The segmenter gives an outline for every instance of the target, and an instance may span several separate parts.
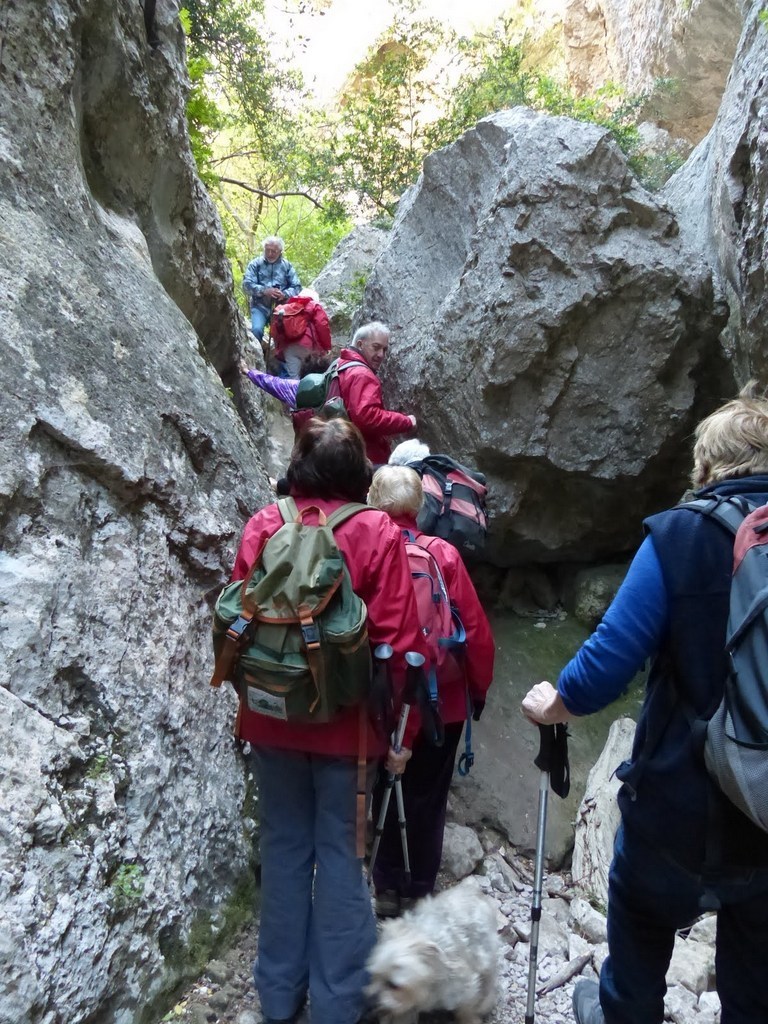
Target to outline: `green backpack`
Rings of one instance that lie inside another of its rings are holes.
[[[363,360],[350,360],[339,367],[340,359],[335,359],[324,373],[308,373],[299,382],[295,399],[296,410],[302,413],[311,412],[329,418],[336,416],[346,417],[346,410],[340,395],[338,380],[339,373],[354,367],[371,368]]]
[[[245,579],[226,585],[216,602],[213,625],[213,642],[216,662],[211,684],[218,687],[225,679],[234,683],[245,705],[253,712],[288,721],[323,723],[332,719],[340,708],[362,704],[369,694],[371,667],[366,604],[354,593],[347,565],[333,538],[333,529],[369,505],[347,503],[328,517],[314,505],[299,510],[291,497],[277,502],[284,524],[266,542]],[[304,516],[312,510],[318,515],[318,525],[305,523]]]

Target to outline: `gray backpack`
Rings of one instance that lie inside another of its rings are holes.
[[[734,554],[726,644],[731,666],[722,701],[709,721],[701,724],[705,730],[703,753],[708,772],[728,799],[762,830],[768,831],[768,505],[756,506],[743,498],[717,499],[691,501],[682,506],[709,516],[734,535]]]

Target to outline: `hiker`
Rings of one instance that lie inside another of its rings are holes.
[[[296,297],[275,307],[270,323],[270,335],[273,341],[275,355],[278,361],[283,364],[288,378],[298,378],[302,376],[302,367],[311,356],[330,352],[332,344],[331,335],[327,313],[320,303],[318,294],[310,289],[302,289]]]
[[[416,417],[385,409],[383,402],[381,384],[377,375],[389,348],[390,329],[382,322],[371,322],[360,327],[355,333],[350,347],[341,350],[339,364],[340,371],[345,363],[362,361],[368,365],[351,367],[338,375],[340,395],[350,420],[359,428],[363,436],[368,457],[375,467],[387,463],[390,453],[389,437],[399,434],[411,434],[416,428]]]
[[[327,368],[330,361],[328,355],[317,355],[311,354],[301,366],[299,377],[282,378],[262,371],[249,369],[244,359],[240,361],[240,369],[242,374],[247,377],[259,388],[282,402],[288,410],[294,410],[296,394],[300,378],[310,373],[323,373]]]
[[[687,927],[706,909],[717,909],[716,984],[722,1006],[722,1024],[755,1024],[768,1020],[768,993],[764,973],[768,952],[768,834],[749,821],[712,782],[692,735],[691,718],[709,719],[722,698],[730,667],[725,647],[733,556],[733,536],[718,522],[689,508],[673,508],[644,520],[646,536],[599,628],[560,673],[556,690],[546,681],[533,686],[522,702],[523,713],[533,722],[547,725],[599,711],[622,694],[647,658],[652,663],[631,757],[615,771],[623,784],[618,796],[621,817],[609,879],[608,954],[598,982],[580,981],[573,993],[574,1014],[580,1024],[660,1024],[664,1019],[665,978],[677,930]],[[768,501],[768,399],[756,396],[754,383],[700,423],[695,433],[692,480],[698,497],[743,496],[758,504]]]
[[[401,466],[384,466],[375,473],[368,496],[370,505],[389,513],[404,542],[411,537],[434,558],[445,585],[449,602],[456,610],[467,635],[464,651],[447,655],[437,675],[440,714],[446,735],[441,746],[434,746],[422,732],[415,739],[410,762],[402,780],[411,874],[410,885],[404,886],[404,866],[397,817],[393,812],[387,816],[373,873],[378,916],[395,916],[413,901],[432,893],[441,859],[447,800],[457,749],[468,712],[476,722],[482,713],[488,688],[492,682],[495,648],[490,626],[458,551],[446,541],[426,536],[417,529],[416,518],[424,498],[420,478],[414,470]],[[377,822],[386,779],[381,773],[374,790],[373,820]]]
[[[242,283],[243,290],[248,297],[250,306],[252,331],[256,339],[260,341],[275,306],[298,294],[302,286],[292,264],[283,257],[284,244],[282,239],[277,236],[268,236],[263,243],[263,255],[252,260],[246,269]]]
[[[258,769],[262,876],[260,937],[254,976],[266,1022],[291,1021],[309,993],[313,1024],[355,1024],[364,1013],[365,962],[376,940],[376,928],[361,863],[356,854],[356,795],[359,759],[364,749],[368,765],[368,786],[372,785],[376,759],[383,756],[402,773],[418,726],[418,713],[410,718],[402,752],[391,751],[356,706],[343,709],[327,724],[299,724],[260,715],[241,705],[238,735],[252,744]],[[391,644],[395,699],[402,695],[404,654],[409,650],[425,653],[419,630],[409,567],[398,529],[383,512],[371,508],[346,519],[333,533],[348,568],[354,590],[367,605],[370,644]],[[298,509],[316,508],[328,515],[348,501],[363,501],[370,483],[370,468],[359,431],[348,420],[313,420],[303,429],[295,445],[287,475]],[[276,504],[260,510],[246,525],[232,577],[243,580],[265,541],[279,529],[283,521]]]
[[[422,461],[430,455],[430,448],[423,442],[417,439],[413,438],[399,443],[392,451],[388,460],[388,465],[407,466],[418,469]]]

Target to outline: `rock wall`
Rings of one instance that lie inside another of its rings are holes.
[[[0,387],[2,553],[0,559],[0,949],[1,1024],[126,1024],[178,978],[191,930],[221,929],[228,896],[248,868],[250,845],[240,818],[246,783],[231,735],[232,696],[210,691],[209,595],[226,578],[245,517],[267,494],[259,452],[243,426],[244,417],[259,440],[261,409],[249,391],[240,395],[235,366],[242,335],[217,216],[196,175],[185,132],[183,42],[174,3],[158,4],[160,49],[148,48],[140,5],[83,0],[41,4],[9,0],[0,13],[0,333],[3,339]]]
[[[718,339],[726,315],[714,301],[710,270],[679,236],[675,217],[636,184],[615,144],[602,129],[517,108],[485,119],[450,146],[428,157],[418,185],[401,202],[390,243],[377,262],[367,286],[362,316],[389,321],[393,334],[384,387],[392,405],[416,412],[420,434],[434,446],[488,474],[494,532],[488,557],[497,564],[596,559],[636,547],[641,517],[680,496],[689,466],[691,430],[703,409],[730,387]]]
[[[714,269],[717,288],[732,312],[724,338],[725,349],[733,360],[740,383],[755,375],[768,384],[768,292],[766,288],[766,259],[768,211],[768,28],[757,19],[762,6],[755,2],[749,8],[734,65],[727,84],[722,104],[714,128],[664,190],[663,197],[675,210],[684,234],[705,256]]]
[[[591,92],[609,82],[621,85],[629,94],[653,94],[646,110],[647,116],[674,135],[695,144],[703,138],[714,121],[742,28],[742,10],[738,0],[567,0],[564,8],[563,29],[569,78],[580,91]]]
[[[373,265],[387,242],[389,232],[371,225],[359,225],[337,244],[329,261],[312,284],[329,316],[334,348],[339,349],[350,342],[352,322],[362,299],[365,286]]]

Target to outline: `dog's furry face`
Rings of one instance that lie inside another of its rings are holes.
[[[454,1011],[460,1021],[473,1021],[489,1011],[495,1003],[499,946],[494,905],[471,883],[464,883],[435,897],[426,898],[401,918],[386,923],[368,964],[371,979],[367,991],[378,1012],[391,1021],[400,1024],[416,1020],[418,1013],[441,1009]]]

